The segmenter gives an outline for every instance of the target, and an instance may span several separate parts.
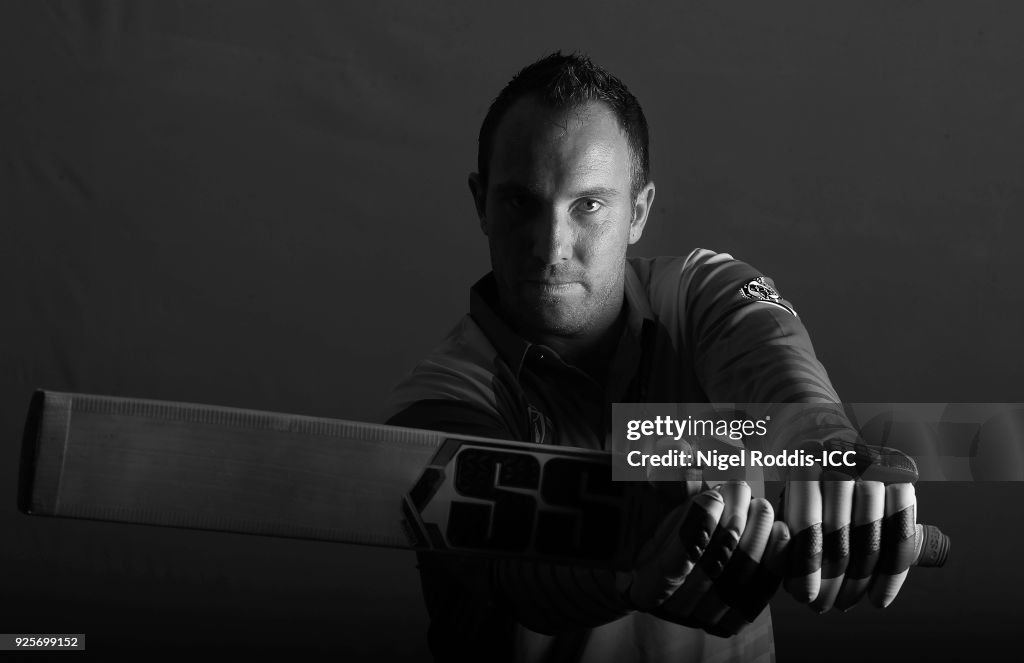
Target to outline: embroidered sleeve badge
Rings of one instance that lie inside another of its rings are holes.
[[[739,294],[744,298],[776,305],[794,315],[797,315],[794,309],[784,301],[772,282],[764,276],[759,276],[743,285],[739,290]]]

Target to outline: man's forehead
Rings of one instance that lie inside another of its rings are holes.
[[[516,101],[504,114],[496,128],[495,135],[496,142],[513,144],[524,139],[539,137],[549,138],[558,138],[571,133],[587,129],[607,131],[613,129],[625,139],[618,122],[611,108],[602,101],[587,101],[580,104],[562,108],[553,108],[543,103],[534,95],[529,95]]]
[[[555,109],[544,105],[536,98],[526,97],[516,102],[505,114],[495,132],[491,162],[492,176],[507,170],[520,171],[533,168],[553,160],[566,161],[578,175],[586,175],[587,170],[617,170],[628,167],[628,143],[611,108],[602,102],[589,102],[575,107]]]

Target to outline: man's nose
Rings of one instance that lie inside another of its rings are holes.
[[[533,233],[533,256],[548,265],[555,264],[571,259],[573,251],[572,246],[572,232],[568,213],[555,210],[551,210],[535,219]]]

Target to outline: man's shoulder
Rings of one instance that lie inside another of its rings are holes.
[[[796,319],[796,312],[791,303],[782,297],[772,279],[749,264],[727,253],[698,248],[683,256],[644,258],[628,258],[635,282],[633,297],[643,297],[653,317],[673,329],[691,326],[712,325],[727,319],[737,322],[750,314],[766,312],[783,315],[779,320],[788,325],[786,314]]]
[[[696,248],[684,256],[632,257],[626,259],[642,285],[648,290],[655,288],[670,288],[679,289],[687,287],[694,277],[704,275],[725,269],[737,269],[753,270],[750,266],[738,260],[728,253],[715,251],[703,248]]]
[[[639,285],[656,315],[667,310],[678,309],[681,299],[685,303],[707,291],[714,291],[720,294],[738,294],[740,285],[761,276],[753,267],[735,258],[731,254],[698,247],[685,256],[634,257],[627,259]]]

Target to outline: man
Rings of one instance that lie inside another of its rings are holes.
[[[495,99],[480,130],[478,169],[468,180],[481,227],[489,242],[492,271],[471,288],[470,313],[397,389],[390,424],[490,437],[606,449],[610,434],[610,402],[839,403],[796,313],[761,273],[727,255],[698,249],[685,258],[626,259],[626,248],[640,239],[654,201],[655,187],[649,176],[647,124],[638,102],[622,83],[585,57],[555,53],[522,70]],[[430,646],[437,660],[599,660],[771,661],[774,651],[768,610],[733,638],[708,635],[715,629],[672,612],[682,581],[698,557],[736,543],[748,513],[771,514],[770,505],[743,484],[701,494],[706,503],[724,501],[715,538],[674,545],[678,514],[668,516],[648,546],[656,562],[640,563],[629,577],[535,562],[420,554],[421,581],[430,617]],[[853,481],[821,483],[795,482],[787,494],[787,507],[817,527],[795,532],[787,590],[819,611],[830,609],[843,582],[841,569],[821,580],[821,514],[849,522]],[[771,533],[780,550],[789,534],[781,523]],[[866,587],[847,588],[846,605],[857,601]],[[828,555],[847,558],[848,549],[831,546]],[[881,485],[868,482],[875,503]]]

